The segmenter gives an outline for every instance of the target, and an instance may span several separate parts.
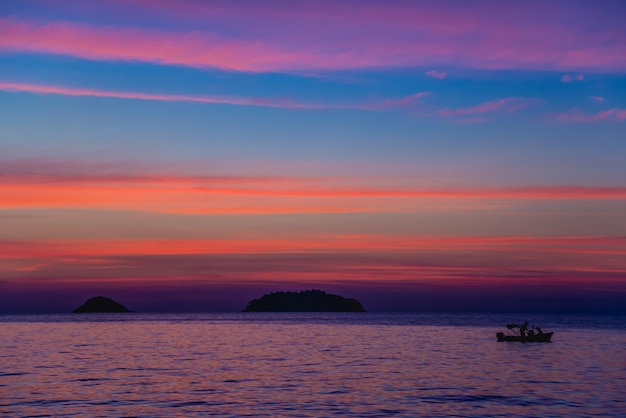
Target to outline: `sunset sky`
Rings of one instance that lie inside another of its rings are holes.
[[[587,312],[626,312],[626,3],[622,1],[335,1],[10,0],[0,3],[0,312],[68,312],[93,295],[107,295],[138,311],[238,311],[251,299],[269,291],[316,288],[357,298],[371,311],[525,310]]]

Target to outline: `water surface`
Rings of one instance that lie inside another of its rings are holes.
[[[10,416],[340,416],[626,416],[623,389],[626,385],[626,324],[624,318],[590,317],[536,317],[529,320],[555,333],[553,344],[496,343],[495,333],[512,318],[482,315],[354,314],[255,314],[102,315],[0,316],[0,412]]]

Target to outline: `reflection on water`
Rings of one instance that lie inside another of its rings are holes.
[[[625,416],[626,410],[622,389],[626,386],[626,331],[618,327],[601,330],[576,327],[557,328],[553,344],[496,343],[494,326],[424,325],[410,315],[364,321],[347,316],[310,314],[284,315],[276,317],[270,315],[138,316],[111,321],[117,317],[57,317],[44,321],[0,318],[0,413],[16,416],[50,415],[55,416],[208,416],[327,416],[332,415],[365,416],[397,415],[402,416],[590,416]]]

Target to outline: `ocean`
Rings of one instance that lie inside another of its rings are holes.
[[[341,313],[236,313],[228,314],[148,314],[0,315],[0,415],[11,417],[139,417],[192,416],[317,417],[337,416],[358,417],[449,417],[553,417],[626,416],[626,317],[587,316]],[[527,321],[555,333],[551,343],[498,343],[495,336],[507,323]]]

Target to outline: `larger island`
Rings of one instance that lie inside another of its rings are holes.
[[[110,298],[102,296],[98,296],[89,299],[82,305],[71,312],[74,313],[109,313],[126,312],[130,312],[125,306],[115,301]]]
[[[327,293],[320,290],[307,290],[298,292],[284,292],[282,291],[265,294],[260,298],[251,300],[242,312],[365,312],[361,303],[355,299]]]

